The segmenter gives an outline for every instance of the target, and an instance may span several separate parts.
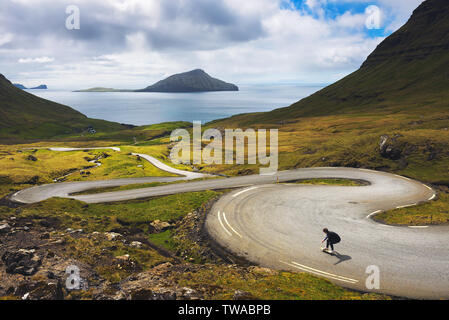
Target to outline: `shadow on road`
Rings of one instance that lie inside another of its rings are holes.
[[[343,255],[337,252],[335,252],[332,254],[340,260],[338,261],[333,265],[337,265],[341,263],[352,259],[352,257],[347,255]]]

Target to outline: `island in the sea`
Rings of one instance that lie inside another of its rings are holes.
[[[23,90],[27,89],[24,85],[15,83],[13,85],[18,88]]]
[[[43,85],[40,85],[36,87],[31,88],[29,89],[36,90],[34,89],[39,90],[37,89],[42,90],[47,90],[48,88],[45,84],[41,84]]]
[[[238,86],[212,77],[204,71],[200,69],[196,69],[188,72],[173,75],[150,86],[144,89],[136,90],[127,90],[117,89],[98,87],[85,90],[79,90],[74,92],[154,92],[177,93],[202,92],[227,91],[239,91]]]
[[[29,89],[32,90],[45,90],[49,88],[44,84],[40,85],[36,87],[28,88],[21,84],[12,84],[16,87],[23,90]]]

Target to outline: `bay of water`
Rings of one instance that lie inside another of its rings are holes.
[[[239,92],[176,93],[140,93],[128,92],[106,93],[86,93],[50,90],[26,90],[34,95],[69,106],[81,112],[91,118],[102,119],[121,123],[137,125],[145,125],[173,121],[199,121],[206,122],[227,117],[238,114],[268,111],[278,108],[287,106],[319,90],[323,86],[277,85],[262,85],[260,86],[241,86]]]

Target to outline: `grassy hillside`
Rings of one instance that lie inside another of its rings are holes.
[[[366,167],[392,171],[433,183],[449,183],[449,70],[449,2],[444,0],[427,0],[415,10],[409,21],[401,28],[381,43],[357,71],[332,85],[288,107],[265,113],[239,115],[210,123],[208,127],[246,127],[279,128],[279,135],[281,168],[317,166],[339,166]],[[388,136],[387,145],[397,152],[396,156],[381,151],[380,146],[382,136]]]
[[[104,132],[121,130],[127,128],[119,124],[101,120],[91,119],[69,107],[46,100],[35,96],[17,88],[10,83],[3,75],[0,75],[0,139],[38,139],[83,132],[89,127],[93,127],[98,132]]]
[[[306,98],[286,108],[278,109],[272,112],[234,117],[231,121],[246,125],[262,123],[270,123],[277,124],[300,117],[310,117],[343,114],[355,114],[374,115],[398,113],[417,114],[445,112],[446,116],[449,109],[449,33],[449,2],[445,0],[427,0],[417,8],[408,22],[401,28],[381,43],[362,65],[360,69],[341,80]]]

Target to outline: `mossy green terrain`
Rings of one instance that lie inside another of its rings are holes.
[[[106,280],[112,283],[118,283],[131,274],[151,268],[163,262],[169,262],[174,260],[163,256],[155,250],[149,248],[139,249],[128,246],[119,241],[109,241],[100,235],[96,235],[85,238],[66,236],[64,245],[65,249],[65,255],[69,258],[75,259],[84,263],[94,266],[96,272]],[[114,257],[123,257],[128,256],[124,261]]]
[[[51,183],[55,179],[64,175],[70,171],[79,170],[92,165],[83,158],[90,155],[88,153],[78,152],[56,153],[45,149],[23,150],[18,149],[17,146],[0,146],[0,175],[8,179],[13,183],[20,184],[25,183],[37,176],[39,177],[37,182],[46,183]]]
[[[161,170],[157,168],[147,161],[124,152],[100,152],[96,151],[92,152],[89,152],[91,160],[100,158],[101,166],[96,167],[83,171],[78,174],[74,174],[67,177],[67,181],[75,181],[98,180],[141,177],[158,176],[174,176],[174,175]]]
[[[321,279],[305,273],[296,273],[268,270],[261,268],[253,268],[253,272],[249,273],[237,268],[208,265],[200,271],[175,274],[176,280],[179,284],[189,287],[196,288],[202,285],[209,285],[217,289],[209,291],[206,299],[223,300],[233,299],[236,289],[249,293],[252,299],[269,300],[387,300],[391,298],[376,294],[364,294],[348,290],[337,286],[326,280]]]
[[[397,114],[371,117],[363,115],[352,115],[328,116],[309,118],[299,118],[279,127],[279,170],[306,167],[330,167],[334,166],[353,167],[361,167],[389,171],[430,183],[440,184],[449,183],[449,116],[449,112],[441,112],[437,114]],[[214,165],[202,167],[206,171],[212,171],[232,175],[244,172],[257,173],[259,166],[255,165]],[[394,139],[393,146],[401,150],[401,157],[395,160],[381,155],[380,148],[381,137],[386,135]],[[226,127],[235,128],[239,126],[227,119],[224,124],[213,124]],[[254,128],[265,128],[265,125],[258,125]]]
[[[182,218],[185,215],[217,195],[215,191],[206,191],[204,192],[180,194],[146,200],[139,200],[120,203],[102,204],[87,204],[71,199],[54,198],[22,208],[18,209],[21,217],[31,217],[38,216],[40,220],[45,219],[53,220],[54,219],[58,220],[58,225],[62,228],[84,229],[89,232],[99,231],[106,232],[122,226],[129,226],[142,228],[143,231],[148,230],[150,222],[156,220],[172,222]],[[16,211],[5,207],[0,207],[0,213],[4,215],[8,213],[13,216]]]
[[[439,191],[439,195],[437,200],[422,204],[412,207],[404,208],[383,212],[375,216],[374,219],[380,222],[395,225],[422,226],[444,224],[449,224],[449,189],[446,187],[441,187]]]
[[[45,148],[50,146],[55,147],[100,147],[105,146],[100,140],[90,145],[84,146],[80,143],[48,142],[20,145],[0,145],[0,196],[4,196],[10,193],[38,184],[52,183],[56,180],[61,181],[85,181],[156,176],[163,176],[170,177],[176,175],[160,170],[144,159],[131,155],[132,152],[140,152],[157,158],[166,163],[170,163],[167,159],[169,152],[166,144],[160,144],[145,146],[123,146],[120,152],[107,149],[101,150],[85,150],[66,152],[51,151]],[[189,166],[179,165],[175,167],[185,170],[191,170]],[[133,187],[122,187],[117,190],[125,189]]]
[[[305,180],[301,180],[294,182],[297,184],[321,185],[328,185],[347,186],[362,186],[367,184],[365,182],[348,179],[303,179]]]
[[[149,239],[155,244],[162,247],[174,252],[177,250],[177,245],[175,241],[173,239],[173,231],[171,230],[167,230],[160,233],[153,234],[149,235]]]
[[[157,145],[170,140],[166,138],[171,134],[171,132],[178,128],[186,128],[191,126],[191,122],[179,121],[171,122],[128,128],[123,128],[119,130],[111,131],[101,131],[94,134],[77,133],[58,136],[52,139],[59,143],[63,142],[67,145],[70,144],[77,145],[81,147],[86,147],[90,144],[96,144],[121,145],[133,145],[138,146]]]

